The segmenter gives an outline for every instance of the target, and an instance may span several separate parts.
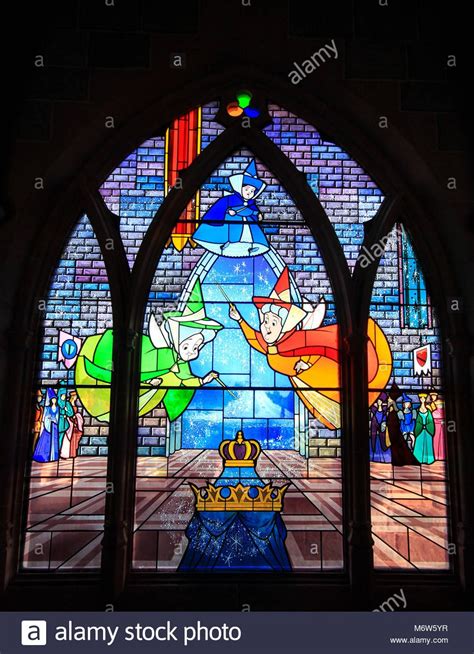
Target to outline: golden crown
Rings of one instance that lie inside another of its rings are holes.
[[[261,447],[258,441],[251,439],[245,439],[243,432],[239,430],[233,440],[226,440],[222,441],[219,447],[219,454],[223,458],[225,467],[254,467],[257,459],[261,452]]]
[[[283,507],[283,498],[289,484],[279,487],[274,487],[269,483],[262,487],[258,486],[244,486],[240,482],[235,486],[222,486],[216,487],[212,483],[208,482],[206,486],[200,488],[189,482],[196,499],[196,509],[199,511],[281,511]]]

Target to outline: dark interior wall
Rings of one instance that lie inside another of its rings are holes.
[[[156,105],[167,111],[168,102],[185,110],[194,97],[212,99],[228,73],[237,84],[254,79],[292,94],[303,107],[307,98],[317,105],[324,126],[344,124],[346,129],[329,134],[364,164],[372,175],[389,179],[392,167],[398,170],[421,207],[433,215],[431,228],[444,250],[452,272],[451,293],[463,297],[463,313],[468,334],[474,332],[473,248],[474,226],[471,155],[472,133],[467,95],[472,74],[468,35],[463,32],[466,15],[452,2],[449,8],[424,0],[332,0],[324,3],[293,0],[208,0],[165,3],[150,0],[53,0],[34,7],[14,6],[12,16],[4,20],[4,107],[8,113],[4,125],[0,241],[1,290],[0,297],[0,388],[3,412],[8,412],[13,348],[22,348],[28,336],[28,319],[19,329],[17,321],[27,287],[37,283],[32,273],[51,253],[38,245],[46,230],[53,238],[65,238],[75,216],[61,214],[60,206],[74,191],[78,176],[96,169],[107,173],[107,161],[119,162],[124,150],[114,158],[111,148],[116,135]],[[334,38],[340,55],[294,86],[287,77],[293,68]],[[171,67],[172,54],[184,54],[184,69]],[[106,118],[114,117],[114,130],[106,127]],[[43,178],[44,189],[34,189],[38,178]],[[448,66],[448,57],[455,55],[457,66]],[[459,389],[468,400],[469,387]],[[45,66],[34,65],[42,55]],[[131,139],[128,151],[137,144]]]

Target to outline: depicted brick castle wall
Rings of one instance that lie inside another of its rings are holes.
[[[389,384],[394,381],[403,389],[411,389],[416,390],[433,386],[440,387],[441,383],[441,348],[438,329],[435,316],[432,310],[433,324],[431,328],[418,329],[401,328],[400,311],[399,264],[397,227],[394,227],[385,247],[385,252],[381,260],[374,285],[370,314],[377,322],[387,335],[393,353],[393,371],[392,378]],[[432,358],[432,372],[428,376],[414,376],[412,350],[427,343],[431,344]]]
[[[165,141],[164,137],[156,137],[146,141],[133,151],[107,179],[100,188],[100,192],[109,210],[120,217],[120,232],[129,264],[132,268],[137,253],[146,232],[155,214],[158,210],[164,198],[164,179]]]
[[[201,130],[201,151],[225,130],[223,127],[214,121],[214,118],[219,108],[219,103],[215,101],[202,106],[202,112],[201,119],[202,123]]]
[[[164,408],[158,407],[145,416],[139,419],[138,429],[137,452],[138,456],[151,456],[164,455],[166,451],[167,417]]]
[[[383,194],[367,173],[343,150],[335,144],[322,138],[317,129],[290,112],[275,105],[269,105],[268,109],[274,123],[263,130],[306,177],[310,186],[318,197],[330,220],[334,227],[351,269],[354,267],[364,236],[363,223],[373,218],[377,212],[383,200]]]

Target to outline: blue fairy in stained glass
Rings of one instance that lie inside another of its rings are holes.
[[[257,223],[263,218],[255,200],[263,191],[267,184],[258,178],[255,161],[253,159],[244,171],[229,177],[229,182],[235,193],[228,193],[213,204],[203,217],[201,224],[192,239],[206,249],[216,254],[228,257],[239,257],[256,256],[268,251],[270,246],[262,230]]]

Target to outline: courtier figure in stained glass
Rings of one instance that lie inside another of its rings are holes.
[[[435,432],[433,440],[434,455],[436,460],[444,460],[446,457],[445,434],[445,416],[444,401],[439,396],[438,392],[433,389],[430,393],[430,406],[435,426]]]
[[[228,178],[234,192],[226,195],[213,204],[203,217],[202,223],[193,236],[193,240],[206,249],[216,254],[228,257],[239,257],[256,256],[268,251],[270,246],[262,230],[257,223],[263,218],[255,200],[263,191],[266,185],[263,181],[258,178],[255,161],[253,159],[243,173],[232,175]]]
[[[34,419],[33,434],[33,451],[34,451],[41,431],[45,400],[42,392],[39,388],[37,391],[35,409]]]
[[[71,437],[68,444],[65,446],[64,441],[61,453],[61,457],[72,458],[77,456],[79,444],[84,432],[84,419],[81,411],[77,405],[77,391],[71,391],[69,397],[74,413],[73,417],[71,418],[73,426]]]
[[[402,395],[402,407],[399,412],[400,423],[402,434],[409,447],[413,450],[414,444],[414,432],[415,428],[416,412],[413,408],[411,396],[404,392]]]
[[[253,297],[253,302],[259,311],[260,323],[259,332],[251,327],[242,317],[235,306],[231,305],[229,315],[238,322],[245,337],[251,347],[266,355],[269,366],[274,370],[288,376],[299,396],[311,413],[330,429],[339,428],[341,424],[340,411],[340,383],[338,333],[338,324],[320,326],[321,316],[317,319],[319,307],[308,310],[307,306],[300,307],[291,300],[289,269],[285,267],[269,297]],[[385,386],[390,376],[392,359],[390,349],[384,334],[375,322],[369,318],[368,333],[368,359],[369,379],[370,399],[373,403],[380,393],[376,390]]]
[[[219,447],[219,452],[223,460],[224,468],[216,482],[200,488],[191,483],[196,503],[195,512],[186,530],[188,544],[178,571],[289,571],[291,566],[285,544],[287,531],[280,513],[283,507],[283,497],[288,485],[275,487],[261,479],[254,467],[262,448],[257,440],[246,439],[240,429],[233,440],[224,440]]]
[[[163,322],[160,326],[152,314],[149,324],[149,335],[143,335],[141,341],[141,360],[139,410],[139,415],[144,415],[163,402],[168,418],[172,421],[181,415],[191,400],[196,389],[218,377],[217,372],[211,371],[203,377],[195,376],[190,366],[190,362],[198,358],[200,350],[216,336],[222,325],[206,316],[199,279],[192,290],[184,311],[172,311],[165,313]],[[103,334],[95,335],[86,339],[77,362],[75,379],[80,398],[88,413],[103,421],[108,421],[110,389],[99,385],[110,384],[112,373],[112,357],[113,337],[112,330],[106,330]],[[85,384],[97,384],[99,388],[81,388]]]
[[[419,463],[414,456],[412,451],[402,434],[400,422],[398,414],[398,406],[396,401],[400,394],[400,390],[396,383],[393,383],[387,398],[387,412],[386,423],[388,439],[390,443],[392,466],[419,465]]]
[[[60,416],[56,393],[54,389],[48,388],[46,394],[45,405],[42,420],[41,431],[33,455],[33,460],[42,463],[46,462],[57,461],[59,456],[59,432],[58,425]]]
[[[74,413],[72,406],[67,397],[67,389],[64,387],[60,387],[58,391],[59,423],[58,421],[59,439],[59,450],[61,451],[65,437],[70,442],[73,427],[71,418],[73,417]]]
[[[434,455],[433,440],[435,433],[435,427],[432,412],[427,405],[428,393],[419,393],[420,406],[417,412],[417,416],[415,424],[415,444],[413,452],[415,456],[420,463],[427,464],[433,463],[435,459]]]
[[[387,424],[387,395],[384,391],[377,399],[375,403],[371,408],[370,439],[370,460],[376,462],[383,463],[387,463],[391,462],[390,441],[388,437]]]

